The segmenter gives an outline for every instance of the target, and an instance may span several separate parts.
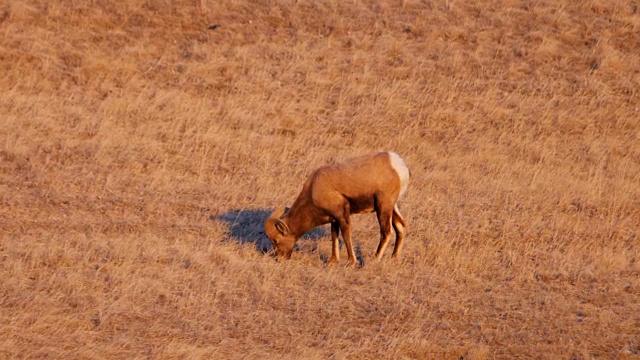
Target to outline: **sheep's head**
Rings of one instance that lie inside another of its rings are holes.
[[[264,227],[265,233],[271,242],[274,250],[279,258],[290,259],[296,240],[294,236],[290,234],[289,226],[281,219],[286,210],[283,206],[280,208],[275,210],[264,223]]]

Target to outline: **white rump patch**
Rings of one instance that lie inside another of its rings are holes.
[[[399,197],[403,195],[408,187],[410,175],[409,170],[403,159],[395,152],[389,152],[390,163],[394,170],[398,173],[400,180],[400,190]]]

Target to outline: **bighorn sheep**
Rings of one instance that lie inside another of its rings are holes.
[[[282,207],[274,211],[264,223],[265,233],[270,240],[278,257],[286,259],[290,258],[296,241],[303,234],[320,225],[331,223],[332,255],[329,262],[333,263],[339,261],[339,247],[338,236],[341,231],[351,265],[355,265],[356,259],[350,235],[350,214],[376,212],[380,226],[381,236],[379,245],[376,252],[376,259],[381,258],[391,235],[392,225],[396,233],[396,241],[392,256],[397,257],[401,250],[407,224],[400,214],[396,203],[399,197],[405,193],[409,182],[409,170],[402,158],[394,152],[381,152],[376,154],[357,157],[338,164],[323,166],[313,172],[305,182],[301,192],[288,212]]]

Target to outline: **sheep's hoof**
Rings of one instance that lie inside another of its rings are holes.
[[[334,256],[333,256],[328,260],[327,265],[330,266],[334,265],[338,263],[338,259]]]

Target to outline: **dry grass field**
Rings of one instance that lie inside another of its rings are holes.
[[[636,359],[640,357],[640,5],[637,0],[387,0],[373,1],[351,0],[196,0],[5,0],[0,3],[0,359],[491,359],[495,358]],[[261,223],[275,206],[291,205],[308,174],[322,164],[377,150],[394,150],[405,158],[413,174],[409,189],[399,206],[409,225],[402,258],[373,260],[380,233],[374,215],[353,216],[353,236],[363,266],[348,268],[344,246],[341,265],[327,266],[330,248],[328,225],[301,240],[290,261],[278,262],[269,254]]]

